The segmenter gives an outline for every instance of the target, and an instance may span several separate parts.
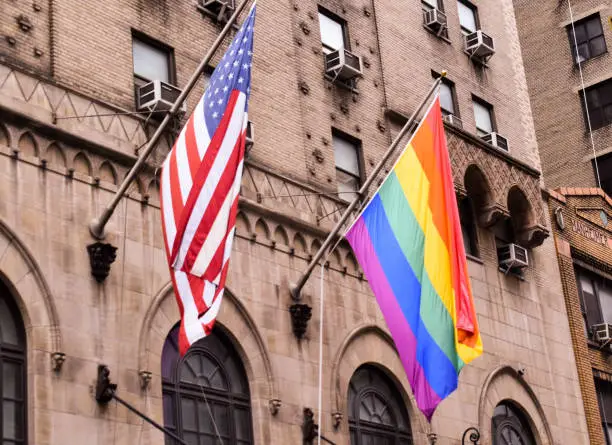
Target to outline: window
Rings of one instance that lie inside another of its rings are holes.
[[[133,63],[135,83],[137,87],[153,80],[160,80],[167,83],[174,84],[175,82],[173,55],[172,50],[162,44],[142,35],[133,35]]]
[[[332,136],[336,168],[336,177],[338,188],[339,197],[345,200],[352,200],[357,197],[356,192],[360,189],[361,183],[360,152],[360,143],[356,140],[347,135],[342,134],[334,130]]]
[[[326,10],[319,9],[319,22],[323,51],[326,55],[336,50],[344,48],[348,48],[346,32],[346,22]]]
[[[26,376],[25,353],[25,330],[19,312],[10,295],[8,289],[0,283],[0,443],[7,445],[27,444],[26,431]]]
[[[495,125],[493,113],[493,108],[490,104],[475,97],[473,97],[473,105],[475,121],[476,125],[477,135],[482,137],[483,136],[494,131],[495,131]]]
[[[587,335],[591,336],[591,328],[593,325],[605,322],[612,322],[612,282],[602,276],[586,270],[576,265],[575,269],[577,281],[581,299],[580,300]]]
[[[595,384],[603,430],[607,445],[612,445],[612,383],[608,381],[595,378]]]
[[[179,325],[170,331],[165,343],[162,354],[162,377],[164,424],[171,431],[181,437],[190,445],[218,444],[217,432],[225,445],[249,445],[253,443],[248,381],[241,361],[227,337],[216,327],[213,334],[196,342],[182,359],[179,355],[178,348]],[[172,438],[166,437],[166,444],[176,445]]]
[[[422,0],[422,6],[424,11],[425,11],[433,9],[437,9],[443,12],[444,10],[443,1],[441,0]]]
[[[571,24],[567,27],[568,31],[569,41],[572,52],[574,63],[583,62],[600,55],[606,52],[606,45],[599,13],[586,18],[574,23],[575,35],[575,40]]]
[[[612,155],[608,155],[604,157],[596,158],[594,162],[596,162],[598,170],[601,187],[608,196],[612,197]]]
[[[607,80],[586,89],[586,101],[592,130],[596,130],[612,123],[612,78]],[[585,123],[587,122],[586,115],[586,111],[584,107],[584,100],[581,100],[585,117]],[[582,92],[580,93],[581,99],[583,98]]]
[[[477,31],[479,27],[477,10],[475,6],[470,3],[462,1],[458,1],[458,8],[459,18],[461,29],[464,34],[468,34]]]
[[[466,255],[467,254],[478,258],[478,253],[476,232],[477,232],[472,202],[469,197],[465,197],[458,202],[460,221]]]
[[[503,402],[495,408],[492,420],[492,427],[493,445],[537,445],[534,439],[526,418],[513,403]]]
[[[365,365],[359,368],[352,377],[349,386],[348,400],[350,439],[350,445],[396,445],[409,445],[413,443],[408,415],[398,389],[383,372],[372,366]]]

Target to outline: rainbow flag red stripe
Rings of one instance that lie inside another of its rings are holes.
[[[459,371],[483,351],[470,285],[457,205],[439,101],[437,96],[391,172],[346,235],[377,299],[394,340],[420,410],[430,419],[439,403],[457,388]]]

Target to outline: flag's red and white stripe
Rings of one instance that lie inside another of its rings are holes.
[[[179,340],[182,355],[193,342],[209,334],[217,316],[222,300],[234,232],[239,192],[243,165],[247,123],[246,94],[235,89],[230,95],[223,117],[213,135],[209,135],[204,118],[205,101],[203,97],[192,114],[163,165],[161,180],[161,197],[162,219],[166,250],[175,291],[182,317]]]

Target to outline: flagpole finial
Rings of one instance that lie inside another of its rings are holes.
[[[446,70],[442,70],[440,74],[441,77],[444,78],[447,76],[447,72]]]

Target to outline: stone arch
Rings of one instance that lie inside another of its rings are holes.
[[[0,277],[11,291],[20,309],[26,329],[29,354],[36,350],[49,353],[58,352],[63,352],[58,312],[49,286],[40,267],[28,247],[21,241],[17,234],[0,218],[0,244],[3,250],[0,256]]]
[[[293,248],[295,249],[296,253],[306,253],[307,248],[306,245],[306,241],[301,233],[297,232],[296,233],[293,239]]]
[[[256,223],[255,228],[255,233],[257,237],[261,241],[265,241],[270,239],[270,231],[268,225],[263,218],[259,218]]]
[[[245,236],[249,236],[251,233],[251,228],[249,220],[245,213],[241,211],[239,211],[236,218],[236,233]]]
[[[516,241],[526,247],[534,247],[541,244],[545,236],[539,228],[535,212],[531,203],[522,189],[517,184],[509,190],[507,197],[507,203],[513,230],[515,235]]]
[[[356,259],[352,251],[350,250],[349,250],[346,255],[345,260],[345,264],[347,268],[347,272],[353,274],[355,274],[359,272],[359,267]]]
[[[33,135],[29,131],[25,131],[21,136],[18,142],[18,146],[19,152],[23,155],[30,157],[39,157],[39,150],[38,145]]]
[[[101,181],[109,183],[115,185],[117,184],[117,173],[115,167],[111,163],[107,161],[103,161],[100,165],[98,171],[97,176]]]
[[[289,245],[289,239],[286,231],[283,226],[279,224],[276,228],[274,232],[274,241],[278,244],[284,245],[287,246]]]
[[[466,169],[464,177],[464,185],[467,195],[470,199],[480,226],[484,227],[488,227],[496,223],[501,214],[495,203],[495,199],[488,179],[486,175],[477,164],[471,164]]]
[[[270,443],[269,422],[255,422],[268,414],[267,409],[270,400],[279,398],[277,385],[267,346],[254,321],[241,301],[226,288],[223,302],[217,321],[228,335],[239,354],[244,365],[250,385],[252,411],[254,422],[255,443]],[[138,344],[138,361],[139,371],[150,371],[153,375],[150,391],[154,397],[161,397],[161,357],[163,345],[170,330],[180,318],[171,283],[167,283],[152,300],[141,323]],[[162,406],[151,406],[151,410],[160,410],[149,413],[158,420],[163,419]]]
[[[491,371],[484,382],[479,401],[478,411],[479,427],[481,434],[481,445],[488,445],[492,443],[491,437],[492,433],[491,422],[495,407],[502,402],[510,402],[521,410],[528,422],[537,444],[542,445],[553,445],[552,433],[543,408],[533,390],[525,380],[512,366],[502,365]]]
[[[322,245],[321,241],[317,238],[314,238],[311,244],[310,253],[311,256],[314,256],[321,247]]]
[[[0,145],[3,145],[9,147],[11,146],[11,142],[10,135],[7,129],[4,124],[0,123]]]
[[[45,152],[44,159],[51,165],[64,169],[67,165],[66,157],[62,148],[61,148],[57,142],[53,142],[46,148]]]
[[[335,412],[341,412],[345,426],[348,424],[348,391],[350,379],[358,368],[365,364],[374,365],[385,373],[395,384],[399,389],[408,413],[415,443],[425,443],[425,436],[429,429],[426,419],[420,412],[417,407],[404,370],[392,338],[388,332],[376,324],[363,324],[352,330],[345,338],[338,348],[333,360],[331,370],[331,401],[330,408]],[[348,434],[348,427],[342,427],[343,433]]]
[[[73,159],[72,165],[72,169],[76,172],[88,176],[92,176],[92,164],[88,156],[83,152],[78,152]]]
[[[135,182],[137,185],[136,191],[142,195],[143,197],[152,202],[158,204],[160,203],[160,197],[159,182],[157,178],[151,179],[145,189],[144,185],[141,179],[137,178]]]
[[[338,247],[331,254],[329,258],[330,265],[335,268],[338,269],[343,269],[344,264],[343,263],[341,254]]]

